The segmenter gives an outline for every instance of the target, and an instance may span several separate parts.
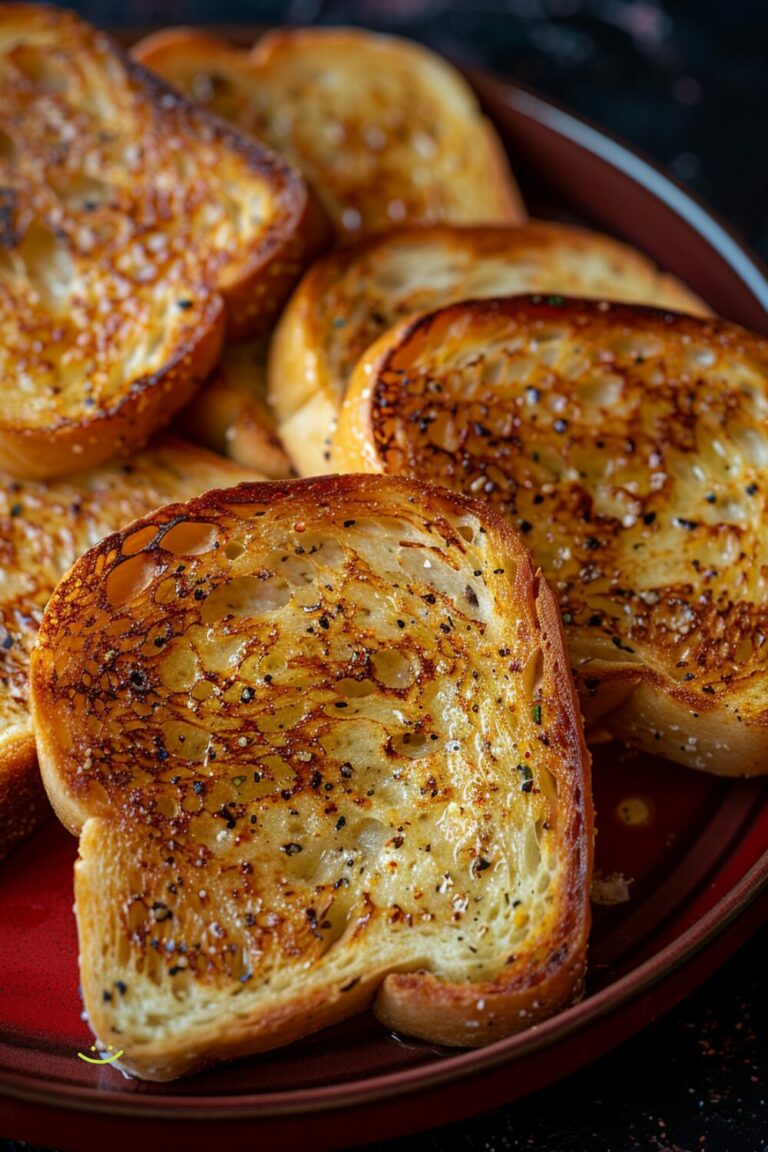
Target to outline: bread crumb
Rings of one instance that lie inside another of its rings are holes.
[[[598,868],[593,877],[591,891],[591,899],[594,904],[605,906],[610,906],[626,902],[630,899],[629,885],[634,882],[632,878],[626,878],[621,872],[613,872],[604,877]]]

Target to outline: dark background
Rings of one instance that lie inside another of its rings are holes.
[[[407,34],[467,64],[485,65],[553,96],[649,153],[711,204],[768,259],[768,0],[478,0],[214,0],[85,0],[69,5],[100,25],[239,22],[270,23],[359,23],[378,30]]]
[[[485,65],[550,95],[644,150],[709,203],[768,260],[768,0],[490,0],[473,4],[463,0],[265,0],[256,4],[241,0],[88,0],[70,5],[101,26],[185,23],[352,23],[409,35],[467,64]],[[717,976],[664,1019],[589,1068],[506,1109],[397,1143],[398,1152],[500,1152],[533,1149],[537,1152],[768,1152],[768,928],[764,928]],[[396,1146],[377,1144],[367,1152],[388,1152]]]

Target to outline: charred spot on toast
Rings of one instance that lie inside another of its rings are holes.
[[[502,981],[535,962],[560,973],[549,954],[569,955],[566,997],[574,995],[584,957],[578,958],[585,913],[579,886],[589,858],[586,763],[555,614],[524,549],[500,518],[473,502],[405,481],[350,477],[241,486],[161,511],[97,546],[80,561],[49,604],[35,665],[36,717],[56,780],[89,827],[102,825],[119,860],[119,963],[187,1004],[200,986],[270,999],[301,973],[303,981],[359,981],[366,949],[381,949],[381,969],[430,967],[444,980]],[[135,1004],[129,995],[109,1008],[115,1023]]]
[[[380,352],[366,415],[375,457],[387,473],[415,474],[490,501],[522,532],[557,595],[574,653],[576,675],[589,678],[594,661],[608,661],[631,687],[631,677],[664,678],[667,690],[694,714],[712,712],[732,693],[736,712],[761,724],[767,705],[758,683],[765,669],[768,610],[765,606],[765,486],[768,343],[734,326],[641,308],[536,297],[459,304],[418,319]],[[710,768],[720,761],[715,748],[698,749],[695,726],[674,751],[695,767]],[[600,689],[591,689],[584,698],[600,698]],[[724,736],[718,751],[731,752]]]

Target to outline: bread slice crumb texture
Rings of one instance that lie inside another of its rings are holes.
[[[588,764],[554,604],[518,538],[483,505],[405,481],[367,477],[245,485],[163,510],[89,552],[60,585],[46,613],[32,672],[35,722],[46,788],[63,821],[82,835],[76,885],[83,988],[91,1023],[103,1043],[120,1039],[125,1067],[151,1079],[165,1079],[222,1058],[276,1046],[374,1003],[387,1024],[450,1044],[481,1044],[508,1034],[572,1001],[582,987],[591,842]]]
[[[768,391],[768,341],[734,325],[631,306],[537,297],[463,303],[431,313],[384,336],[359,363],[337,432],[335,466],[418,476],[489,500],[522,532],[559,602],[587,722],[644,749],[699,769],[725,774],[758,774],[768,771],[768,706],[765,518]]]
[[[16,481],[0,474],[0,554],[2,558],[2,579],[0,583],[0,833],[0,857],[49,811],[47,804],[30,805],[29,795],[41,793],[29,709],[29,660],[46,603],[59,580],[81,554],[117,528],[171,500],[186,499],[212,486],[238,482],[250,477],[249,472],[196,447],[168,437],[156,440],[152,446],[134,455],[130,463],[116,463],[49,483]]]
[[[4,5],[0,11],[0,377],[5,381],[0,406],[0,466],[20,477],[47,478],[100,463],[146,440],[190,397],[218,358],[225,324],[237,338],[268,327],[301,269],[305,251],[306,189],[282,160],[194,108],[162,82],[131,62],[114,42],[67,12],[30,5]]]
[[[426,224],[444,221],[471,223],[519,223],[526,213],[498,137],[462,75],[445,60],[413,41],[352,28],[311,28],[276,30],[261,37],[250,53],[232,49],[226,42],[190,29],[168,29],[147,38],[134,48],[135,56],[190,97],[272,147],[305,177],[324,207],[340,241],[407,224]]]
[[[270,349],[269,378],[270,398],[278,419],[281,434],[299,474],[310,475],[333,471],[328,442],[357,360],[391,326],[417,314],[463,300],[536,292],[650,304],[699,315],[708,312],[700,300],[672,277],[664,274],[642,253],[605,235],[568,225],[533,220],[521,227],[439,225],[429,228],[401,228],[325,255],[307,272],[282,315]]]

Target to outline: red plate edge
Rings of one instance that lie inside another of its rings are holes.
[[[431,1076],[426,1087],[400,1076],[390,1093],[381,1088],[396,1077],[381,1077],[378,1092],[362,1093],[339,1115],[346,1100],[317,1099],[322,1091],[303,1093],[305,1104],[293,1102],[289,1115],[248,1112],[245,1108],[227,1108],[226,1115],[199,1107],[187,1097],[167,1101],[179,1111],[174,1115],[156,1108],[143,1109],[115,1107],[100,1093],[102,1106],[58,1099],[53,1108],[43,1094],[8,1085],[17,1099],[0,1099],[0,1120],[7,1134],[85,1152],[102,1148],[106,1138],[114,1150],[135,1149],[136,1124],[124,1121],[152,1120],[154,1133],[171,1135],[192,1151],[210,1148],[211,1130],[208,1121],[225,1122],[227,1138],[254,1135],[254,1121],[261,1137],[278,1139],[284,1152],[307,1148],[307,1113],[321,1113],[312,1129],[312,1144],[319,1150],[347,1147],[384,1135],[390,1138],[466,1118],[526,1095],[596,1059],[623,1039],[649,1024],[700,985],[749,938],[768,913],[768,851],[735,888],[691,929],[642,967],[588,1000],[589,1014],[579,1005],[527,1034],[525,1050],[531,1054],[523,1077],[516,1081],[513,1068],[505,1067],[504,1044],[451,1059],[449,1073]],[[461,1092],[445,1095],[445,1080],[460,1077],[468,1061],[472,1063]],[[557,1072],[553,1075],[549,1043],[560,1034],[568,1048],[560,1048]],[[72,1125],[77,1114],[88,1111],[84,1130]],[[580,1015],[590,1016],[590,1031],[582,1031]],[[395,1110],[390,1099],[394,1095],[405,1097]],[[768,823],[768,812],[762,811],[761,834]],[[618,1034],[614,1026],[617,1012],[622,1023]],[[622,988],[622,998],[614,1003],[616,988]]]
[[[332,1120],[333,1128],[319,1116],[311,1138],[317,1148],[341,1147],[378,1137],[392,1136],[455,1120],[524,1095],[591,1061],[663,1013],[701,983],[748,938],[768,912],[768,849],[717,904],[688,930],[639,967],[585,1001],[523,1035],[483,1049],[448,1058],[434,1066],[390,1074],[349,1085],[240,1097],[236,1105],[225,1097],[165,1097],[162,1105],[102,1091],[33,1088],[33,1079],[8,1073],[0,1076],[0,1120],[4,1133],[30,1139],[86,1150],[108,1139],[118,1149],[136,1140],[137,1124],[127,1124],[116,1130],[114,1119],[173,1121],[173,1138],[183,1138],[193,1147],[209,1147],[211,1132],[205,1119],[227,1123],[227,1136],[248,1132],[278,1137],[284,1149],[307,1147],[307,1113],[321,1113]],[[708,292],[700,284],[695,270],[680,265],[681,254],[668,252],[661,236],[654,246],[646,233],[637,232],[637,243],[671,270],[683,276],[723,313],[732,314],[735,295],[739,320],[768,335],[768,273],[724,223],[649,160],[572,113],[531,92],[474,71],[470,76],[489,110],[504,104],[519,126],[556,135],[572,149],[621,174],[641,196],[662,204],[679,227],[681,220],[728,265],[726,281]],[[632,241],[634,224],[621,210],[621,223],[612,221],[616,206],[592,203],[587,215],[607,230]],[[749,834],[768,844],[768,803],[757,815]],[[465,1090],[446,1095],[445,1085],[462,1077]],[[516,1077],[511,1057],[527,1059],[524,1074]],[[81,1112],[86,1130],[72,1124],[75,1110]],[[563,1041],[555,1061],[550,1050],[555,1041]],[[389,1102],[394,1096],[405,1096],[397,1110]],[[731,307],[717,303],[721,291]]]
[[[562,196],[589,220],[611,234],[636,245],[653,257],[662,268],[676,274],[701,294],[718,314],[768,336],[768,267],[715,211],[643,153],[556,102],[522,86],[513,84],[484,69],[464,69],[484,108],[509,143],[509,134],[504,131],[504,119],[512,117],[516,142],[524,147],[527,167],[546,171],[547,185],[567,189]],[[612,171],[629,181],[640,208],[643,201],[662,205],[678,226],[682,220],[695,239],[703,239],[729,267],[726,281],[708,279],[702,272],[698,258],[691,265],[678,235],[670,247],[664,227],[650,237],[641,224],[642,214],[629,211],[626,196],[594,199],[590,184],[571,178],[580,154],[603,165],[608,180]],[[547,164],[547,135],[555,136],[566,151],[566,164],[554,168]],[[733,309],[734,291],[741,306]]]
[[[549,1047],[555,1039],[566,1038],[579,1029],[585,1020],[596,1021],[617,1010],[671,976],[750,909],[768,913],[768,848],[739,882],[698,921],[653,957],[604,989],[528,1031],[480,1049],[466,1051],[426,1070],[419,1068],[364,1080],[362,1092],[358,1087],[305,1089],[287,1093],[265,1093],[250,1097],[243,1095],[240,1108],[228,1108],[226,1114],[241,1118],[257,1115],[283,1115],[315,1108],[333,1092],[334,1098],[327,1107],[336,1107],[389,1098],[397,1092],[418,1090],[426,1079],[432,1088],[456,1079],[469,1070],[479,1074],[504,1063],[511,1047],[520,1058]],[[162,1106],[148,1104],[122,1094],[76,1088],[56,1094],[37,1092],[26,1087],[27,1077],[4,1073],[0,1082],[0,1091],[11,1085],[20,1089],[26,1099],[97,1111],[155,1118],[168,1117],[166,1106],[179,1107],[190,1117],[220,1119],[221,1096],[196,1097],[166,1095]],[[752,835],[768,840],[768,804],[764,806],[751,830]],[[744,941],[740,938],[737,944],[723,950],[720,963]],[[754,916],[753,930],[758,926],[759,916]]]

